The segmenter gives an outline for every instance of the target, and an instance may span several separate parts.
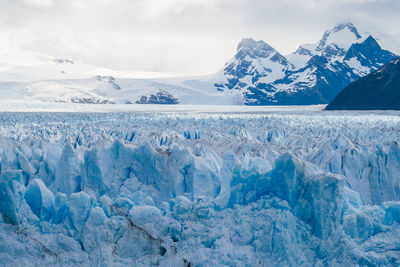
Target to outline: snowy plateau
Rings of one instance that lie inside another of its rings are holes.
[[[225,112],[197,107],[181,107],[175,110],[164,106],[143,108],[134,112],[108,112],[109,105],[98,105],[106,107],[102,112],[74,112],[0,112],[0,264],[4,266],[309,266],[400,266],[400,112],[322,111],[323,107],[260,107],[224,108]]]

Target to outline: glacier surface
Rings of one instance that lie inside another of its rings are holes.
[[[0,113],[0,264],[6,266],[43,265],[126,266],[389,266],[400,266],[400,112],[331,112],[314,110],[258,112],[158,112],[90,113],[30,112]]]

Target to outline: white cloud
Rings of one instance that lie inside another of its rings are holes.
[[[400,17],[397,12],[400,8],[400,1],[396,0],[246,0],[20,0],[16,1],[0,0],[0,33],[3,37],[1,29],[12,29],[14,41],[26,49],[59,57],[68,57],[107,67],[139,71],[154,71],[188,73],[210,73],[220,68],[234,53],[238,42],[244,37],[251,37],[264,40],[283,54],[293,51],[302,43],[316,42],[327,28],[339,22],[350,21],[367,29],[374,27],[383,32],[392,34],[399,33]]]
[[[54,1],[52,0],[23,0],[23,1],[25,4],[37,7],[41,7],[45,8],[50,7],[54,5]]]

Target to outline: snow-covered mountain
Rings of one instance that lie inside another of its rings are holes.
[[[224,74],[227,79],[227,84],[218,84],[215,86],[221,90],[225,87],[232,89],[239,89],[256,82],[268,84],[284,77],[287,70],[295,67],[284,57],[272,47],[263,41],[255,41],[252,39],[248,38],[243,40],[238,44],[237,53],[233,59],[227,63],[224,69]]]
[[[219,82],[214,83],[218,91],[237,90],[242,92],[246,104],[262,105],[267,104],[315,104],[328,103],[347,85],[381,66],[395,57],[394,53],[383,49],[374,37],[364,32],[359,32],[352,23],[346,24],[340,24],[325,32],[321,40],[315,44],[307,45],[302,45],[293,53],[285,57],[263,41],[255,41],[251,39],[244,39],[238,46],[237,53],[232,60],[227,63],[217,76],[221,77]]]
[[[134,73],[109,70],[67,59],[59,59],[32,53],[15,53],[18,57],[0,57],[0,96],[4,99],[21,99],[29,101],[37,101],[78,103],[128,103],[215,104],[282,105],[327,104],[347,85],[377,69],[395,57],[395,54],[381,47],[396,49],[396,44],[387,36],[380,34],[376,39],[368,33],[357,29],[354,25],[348,23],[338,25],[324,33],[322,39],[314,44],[301,45],[294,53],[285,56],[263,41],[256,41],[250,38],[244,39],[239,43],[236,55],[218,72],[208,76],[198,77],[163,78],[136,78]],[[21,57],[30,59],[22,61]]]

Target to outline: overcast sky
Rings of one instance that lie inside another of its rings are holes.
[[[329,28],[338,23],[350,21],[361,27],[399,36],[400,32],[400,0],[394,0],[0,0],[0,43],[3,47],[7,45],[16,46],[57,57],[65,57],[82,60],[87,63],[122,70],[168,72],[182,74],[204,74],[216,71],[233,56],[238,42],[245,36],[264,40],[284,55],[294,51],[301,43],[314,43],[320,39],[325,29]]]

